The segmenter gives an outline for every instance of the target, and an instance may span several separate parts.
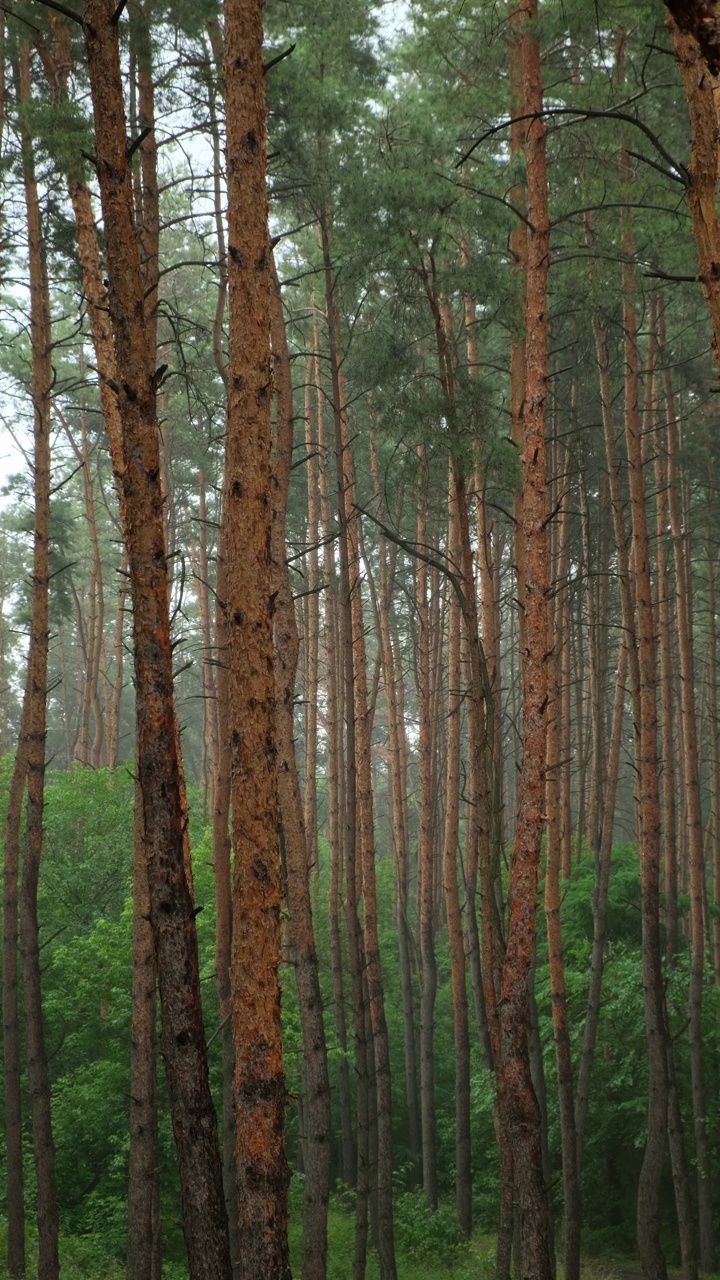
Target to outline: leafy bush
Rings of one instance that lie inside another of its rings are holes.
[[[409,1259],[431,1259],[439,1264],[451,1265],[468,1246],[458,1228],[455,1210],[451,1205],[442,1205],[433,1213],[429,1209],[423,1192],[419,1190],[404,1193],[395,1199],[395,1222],[397,1251]]]

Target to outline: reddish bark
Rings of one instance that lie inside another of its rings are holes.
[[[248,1279],[285,1280],[290,1276],[287,1233],[287,1195],[289,1178],[284,1135],[285,1096],[279,986],[282,886],[278,817],[273,622],[275,579],[272,558],[271,372],[270,329],[271,270],[268,229],[266,119],[261,0],[226,0],[224,72],[227,131],[229,345],[224,523],[225,587],[229,667],[229,723],[234,877],[231,981],[234,1031],[237,1182],[239,1201],[239,1275]]]
[[[135,658],[138,772],[142,793],[151,918],[161,997],[163,1044],[180,1169],[188,1259],[193,1280],[227,1280],[230,1270],[215,1116],[209,1086],[202,1014],[193,903],[184,866],[185,821],[173,697],[172,650],[170,640],[154,367],[145,321],[144,289],[136,237],[121,76],[117,24],[112,23],[113,5],[107,0],[89,0],[85,15],[85,36],[96,130],[97,164],[104,218],[109,285],[108,298],[114,341],[118,403],[123,431],[125,529],[132,595]]]
[[[21,1075],[21,1049],[19,1011],[18,954],[19,927],[18,896],[22,810],[27,770],[28,738],[24,729],[27,699],[26,692],[18,743],[9,790],[4,843],[3,872],[3,1059],[4,1075],[7,1229],[7,1255],[8,1271],[12,1280],[18,1280],[25,1274],[25,1234]]]
[[[548,694],[546,656],[551,650],[546,520],[547,510],[545,440],[545,411],[548,371],[547,279],[549,260],[549,234],[545,140],[540,50],[532,25],[537,17],[537,2],[530,0],[520,7],[520,38],[523,79],[523,115],[533,117],[525,130],[528,211],[526,321],[524,396],[522,406],[522,499],[519,514],[519,570],[522,574],[522,623],[520,627],[523,701],[523,763],[519,786],[516,833],[510,870],[508,937],[502,972],[499,1013],[501,1050],[500,1069],[504,1077],[506,1109],[501,1117],[506,1141],[511,1142],[521,1221],[521,1254],[523,1273],[530,1280],[548,1280],[552,1275],[549,1214],[542,1157],[540,1108],[531,1077],[528,1038],[530,1013],[528,987],[534,961],[539,854],[544,820]]]
[[[428,600],[428,568],[424,559],[417,561],[416,591],[418,618],[417,690],[419,718],[419,774],[418,891],[421,975],[420,1026],[420,1093],[421,1105],[423,1188],[430,1208],[435,1209],[438,1203],[434,1055],[434,1012],[437,987],[437,970],[434,945],[434,885],[432,727],[431,688],[430,615]],[[419,452],[417,521],[417,543],[420,548],[428,545],[425,454],[422,447]]]
[[[695,669],[692,618],[692,581],[689,569],[689,534],[682,515],[677,472],[679,438],[670,368],[665,366],[668,475],[667,497],[673,543],[676,591],[676,614],[680,676],[680,709],[682,729],[686,816],[690,890],[690,935],[689,1032],[692,1099],[698,1186],[698,1215],[700,1263],[703,1270],[713,1271],[717,1265],[713,1223],[711,1161],[707,1129],[707,1102],[705,1078],[702,1020],[703,975],[705,952],[704,904],[705,876],[700,783],[700,758],[695,700]]]
[[[642,915],[642,961],[649,1076],[647,1139],[638,1188],[637,1228],[638,1246],[646,1280],[665,1280],[666,1265],[659,1237],[660,1185],[667,1134],[668,1070],[659,908],[659,882],[661,847],[661,823],[657,745],[657,666],[639,396],[639,360],[635,298],[635,248],[629,216],[625,215],[623,233],[623,312],[625,375],[625,435],[628,456],[634,580],[636,600],[639,706],[638,800]],[[623,177],[629,178],[629,161],[623,157]]]
[[[699,266],[699,274],[713,329],[713,350],[716,361],[720,360],[720,224],[716,202],[716,187],[718,175],[717,114],[714,92],[716,85],[714,78],[720,66],[716,57],[720,49],[720,17],[715,0],[671,0],[668,4],[672,16],[669,20],[688,105],[692,139],[691,161],[687,170],[687,195]]]
[[[275,372],[276,432],[273,472],[274,488],[272,542],[277,597],[275,608],[278,795],[285,860],[289,934],[294,961],[303,1044],[303,1146],[305,1179],[303,1203],[302,1280],[325,1280],[327,1269],[327,1226],[331,1149],[330,1094],[321,992],[310,895],[310,863],[294,744],[294,693],[299,650],[299,637],[286,556],[285,531],[293,449],[294,424],[291,370],[279,284],[272,264],[271,333]]]
[[[353,1138],[347,1025],[343,979],[343,962],[340,924],[342,905],[344,807],[345,803],[342,730],[343,712],[343,685],[341,639],[339,630],[335,553],[331,522],[323,388],[316,318],[314,328],[315,380],[320,478],[321,523],[324,546],[326,684],[327,706],[329,818],[328,826],[331,860],[331,870],[329,902],[331,959],[335,1032],[341,1055],[338,1065],[338,1097],[341,1127],[341,1176],[350,1187],[356,1182],[356,1158]]]
[[[451,966],[455,1070],[455,1161],[456,1205],[460,1230],[468,1238],[472,1229],[472,1194],[470,1120],[470,1052],[465,954],[458,877],[458,850],[460,795],[461,704],[463,693],[461,686],[461,637],[462,613],[457,594],[453,590],[449,603],[448,668],[448,737],[446,757],[445,824],[443,843],[443,875]],[[458,508],[455,493],[455,478],[452,467],[448,521],[448,558],[451,565],[458,566],[462,563]]]
[[[33,584],[26,702],[22,724],[28,746],[18,753],[27,770],[27,806],[25,846],[20,907],[20,924],[26,1039],[26,1050],[34,1161],[37,1185],[38,1280],[56,1280],[59,1273],[59,1230],[49,1072],[44,1036],[37,901],[43,841],[43,826],[49,630],[49,560],[51,469],[50,442],[51,393],[53,378],[49,289],[31,138],[25,124],[21,133],[23,180],[27,215],[34,424],[34,527]],[[19,64],[19,99],[24,105],[30,102],[31,90],[29,46],[21,45]]]

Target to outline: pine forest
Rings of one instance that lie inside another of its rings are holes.
[[[3,0],[0,4],[0,837],[3,893],[0,1279],[13,1280],[700,1280],[720,1267],[720,0],[90,0]]]

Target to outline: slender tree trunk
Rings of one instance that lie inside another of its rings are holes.
[[[559,662],[556,649],[548,658],[548,717],[546,795],[547,823],[547,850],[545,884],[545,905],[553,1030],[555,1046],[560,1122],[563,1192],[564,1262],[566,1280],[580,1280],[580,1258],[581,1209],[574,1106],[572,1058],[566,992],[562,929],[560,912],[561,838],[562,820],[560,804],[561,723],[562,701],[559,683]],[[555,557],[555,606],[554,635],[559,636],[559,622],[562,609],[561,584],[558,580],[559,566]]]
[[[239,1275],[250,1280],[290,1280],[287,1226],[288,1171],[284,1134],[285,1098],[278,967],[280,962],[282,884],[278,824],[273,623],[275,580],[271,551],[271,403],[270,313],[272,284],[267,220],[266,121],[261,0],[226,0],[224,69],[227,131],[229,342],[225,504],[225,586],[229,665],[229,721],[234,879],[231,982],[235,1047],[234,1093],[239,1211]]]
[[[635,298],[635,250],[631,225],[625,216],[623,232],[623,312],[625,375],[625,433],[628,459],[637,622],[637,644],[639,671],[640,748],[638,778],[640,833],[643,989],[644,993],[649,1079],[647,1138],[638,1187],[637,1228],[639,1252],[646,1280],[665,1280],[666,1267],[659,1236],[661,1178],[667,1136],[668,1068],[659,914],[659,884],[661,845],[661,823],[657,743],[657,670],[639,397],[639,360]],[[623,160],[623,177],[629,177],[629,161]]]
[[[294,745],[294,693],[299,647],[299,639],[286,557],[285,530],[293,447],[294,426],[291,371],[279,285],[273,263],[273,291],[271,301],[271,332],[275,371],[276,435],[274,463],[273,554],[277,595],[275,604],[277,737],[278,743],[278,790],[282,838],[284,847],[290,939],[293,953],[303,1042],[304,1104],[303,1108],[304,1154],[303,1247],[302,1280],[325,1280],[327,1265],[327,1226],[331,1149],[330,1094],[321,992],[310,897],[310,865]]]
[[[331,374],[338,500],[340,579],[340,621],[346,739],[345,774],[345,825],[344,836],[346,887],[346,919],[355,1031],[355,1062],[357,1082],[357,1158],[355,1239],[352,1280],[365,1280],[370,1182],[369,1159],[369,1089],[365,1010],[364,975],[365,964],[364,941],[358,915],[358,901],[362,870],[362,842],[360,838],[357,731],[358,707],[355,692],[355,676],[360,657],[355,655],[352,601],[357,592],[358,556],[351,550],[349,532],[353,502],[354,482],[343,417],[345,409],[342,391],[339,337],[339,321],[335,299],[330,237],[330,214],[326,211],[320,221],[321,244],[323,256]]]
[[[717,114],[714,92],[716,83],[714,75],[709,74],[705,59],[695,36],[689,31],[681,30],[674,17],[668,19],[685,88],[691,127],[692,145],[691,160],[686,172],[688,204],[696,247],[701,282],[713,329],[713,351],[716,362],[720,360],[720,280],[715,265],[720,259],[720,223],[716,201],[716,187],[718,175]],[[703,19],[708,29],[717,25],[712,19]],[[670,4],[669,8],[674,15],[680,5]]]
[[[34,432],[34,535],[32,604],[26,702],[22,723],[28,745],[18,753],[26,767],[27,789],[27,818],[20,907],[20,923],[28,1083],[37,1192],[38,1280],[57,1280],[59,1273],[58,1235],[59,1228],[49,1072],[43,1025],[38,910],[38,890],[43,839],[48,650],[49,646],[49,564],[51,459],[50,454],[50,419],[53,378],[49,289],[31,139],[24,126],[21,133],[22,162],[28,236]],[[26,109],[31,99],[30,47],[25,43],[21,46],[19,62],[19,101]]]
[[[19,930],[18,893],[22,813],[28,761],[28,740],[25,726],[28,695],[26,690],[19,736],[9,791],[4,843],[3,878],[3,1052],[5,1119],[7,1244],[7,1265],[11,1280],[18,1280],[25,1275],[25,1222],[21,1082],[21,1045],[18,990],[18,952]]]
[[[588,1115],[595,1048],[601,1010],[602,982],[608,931],[607,914],[617,787],[622,740],[629,651],[631,640],[626,636],[621,643],[617,671],[611,733],[607,766],[600,846],[596,858],[596,871],[593,898],[593,937],[590,966],[590,974],[584,1030],[578,1070],[575,1119],[578,1176],[582,1168],[585,1129]]]
[[[715,1271],[716,1253],[713,1223],[712,1190],[703,1043],[702,1008],[705,937],[703,913],[704,882],[705,877],[700,782],[700,761],[695,699],[695,670],[692,625],[692,584],[684,546],[683,525],[677,473],[678,435],[670,368],[665,366],[665,383],[667,419],[668,503],[674,550],[676,593],[676,616],[679,652],[685,793],[690,883],[690,923],[691,945],[689,999],[689,1033],[692,1100],[698,1187],[698,1214],[700,1265],[703,1270]],[[661,331],[660,340],[664,346],[664,335]]]
[[[354,1186],[356,1179],[356,1156],[352,1125],[351,1097],[340,919],[342,902],[343,830],[344,814],[342,728],[342,656],[339,645],[337,610],[336,565],[331,526],[323,396],[317,326],[314,332],[316,396],[320,482],[321,523],[324,546],[326,677],[328,745],[329,834],[331,860],[331,874],[329,911],[334,1020],[336,1037],[341,1054],[338,1064],[338,1097],[341,1132],[341,1177],[348,1186]]]
[[[155,1266],[159,1233],[156,1190],[159,1186],[157,1171],[159,1156],[156,1066],[156,971],[150,915],[149,886],[143,832],[142,789],[136,785],[134,823],[133,914],[132,1049],[130,1063],[130,1145],[128,1179],[127,1280],[161,1280]]]
[[[231,766],[229,698],[230,666],[227,619],[225,524],[221,517],[218,544],[216,582],[216,683],[218,726],[218,765],[213,816],[213,855],[216,917],[215,968],[219,1002],[220,1032],[222,1044],[222,1171],[224,1198],[228,1220],[230,1251],[234,1276],[238,1276],[240,1250],[236,1163],[236,1127],[233,1095],[235,1066],[230,974],[232,951],[233,917],[230,830]],[[225,508],[226,486],[224,482],[222,508]]]
[[[716,567],[713,547],[709,545],[707,555],[708,605],[709,620],[708,671],[710,758],[710,774],[712,841],[713,904],[715,908],[712,924],[711,952],[716,984],[720,979],[720,710],[718,702],[718,681]]]
[[[378,1201],[378,1246],[381,1280],[394,1280],[396,1273],[392,1194],[392,1125],[389,1047],[385,1014],[378,931],[371,765],[370,708],[368,700],[364,621],[360,574],[361,559],[357,535],[357,518],[350,524],[349,533],[354,579],[352,595],[352,639],[355,668],[354,676],[357,765],[358,808],[362,877],[364,949],[377,1104],[378,1150],[377,1159]],[[352,466],[349,439],[345,429],[343,442],[348,468]],[[354,481],[351,481],[350,498],[354,503]]]
[[[674,730],[671,634],[673,617],[670,593],[671,586],[668,563],[668,521],[667,468],[664,449],[658,441],[655,449],[654,468],[656,499],[657,551],[656,558],[658,633],[660,656],[662,783],[665,903],[666,957],[672,966],[678,951],[677,856],[674,752]],[[657,433],[657,411],[654,405],[654,428]]]
[[[310,868],[318,868],[317,745],[318,654],[319,650],[319,556],[318,552],[319,508],[319,460],[317,454],[317,442],[314,438],[310,411],[312,386],[317,355],[306,363],[305,414],[305,434],[307,486],[307,601],[305,711],[305,776],[304,823]]]
[[[465,956],[458,877],[461,731],[461,706],[463,694],[461,684],[461,606],[453,590],[449,603],[448,672],[448,737],[446,759],[446,805],[443,847],[443,874],[451,966],[455,1069],[455,1156],[456,1205],[460,1230],[468,1239],[472,1230],[472,1189],[470,1123],[470,1050]],[[460,565],[462,557],[454,475],[451,468],[448,520],[448,558],[451,564]]]
[[[202,1014],[193,902],[184,866],[185,820],[174,706],[155,389],[155,373],[145,318],[145,298],[135,228],[117,30],[109,0],[89,0],[85,15],[85,35],[95,123],[98,170],[105,227],[109,288],[108,299],[114,339],[118,405],[123,429],[123,476],[125,528],[133,603],[139,784],[143,796],[144,835],[149,881],[151,923],[157,963],[163,1023],[162,1036],[183,1196],[184,1224],[192,1280],[227,1280],[230,1269],[215,1116],[210,1092]]]
[[[521,1223],[521,1252],[523,1275],[529,1280],[548,1280],[552,1275],[549,1211],[542,1159],[540,1108],[531,1077],[528,1042],[529,1002],[528,985],[532,971],[535,943],[538,872],[545,800],[547,717],[547,654],[553,649],[549,632],[545,434],[545,406],[547,391],[547,280],[549,253],[546,162],[540,51],[534,28],[538,8],[534,0],[520,7],[519,29],[524,89],[523,115],[533,117],[525,131],[529,232],[527,238],[527,266],[525,384],[521,417],[523,482],[518,539],[521,552],[523,618],[521,633],[523,708],[523,764],[519,787],[517,827],[510,871],[508,940],[502,970],[499,1013],[501,1036],[501,1068],[506,1084],[505,1137],[512,1145]]]
[[[419,1170],[421,1156],[420,1106],[418,1097],[411,964],[411,937],[408,917],[409,905],[409,841],[406,791],[404,787],[406,756],[404,749],[405,727],[399,704],[402,678],[396,667],[391,629],[393,574],[385,541],[381,537],[379,547],[380,600],[376,602],[375,614],[382,658],[388,726],[390,780],[391,784],[392,838],[395,854],[397,881],[397,921],[400,973],[403,1009],[403,1037],[408,1130],[408,1145]],[[381,482],[375,437],[371,431],[370,442],[370,459],[376,505],[379,517],[384,518]]]
[[[200,614],[202,649],[204,774],[206,795],[205,808],[212,814],[215,806],[215,788],[218,770],[218,724],[217,695],[213,651],[210,605],[209,569],[207,547],[207,530],[206,489],[204,472],[200,470],[198,478],[198,529],[197,582],[196,589]]]
[[[417,563],[418,658],[417,669],[419,724],[418,754],[419,760],[418,894],[421,967],[420,1030],[420,1084],[423,1185],[429,1208],[435,1210],[438,1204],[434,1054],[434,1014],[437,985],[437,970],[434,945],[433,874],[433,797],[430,622],[428,596],[428,571],[426,562],[420,558]],[[421,448],[418,472],[417,543],[422,548],[428,541],[425,455]]]

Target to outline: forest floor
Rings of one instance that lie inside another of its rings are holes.
[[[494,1239],[488,1235],[479,1235],[467,1244],[453,1246],[449,1240],[437,1241],[435,1249],[425,1248],[421,1230],[412,1247],[398,1247],[398,1280],[494,1280]],[[62,1280],[125,1280],[125,1269],[120,1261],[104,1256],[100,1238],[87,1236],[61,1239]],[[351,1214],[338,1207],[331,1207],[329,1221],[328,1280],[351,1280],[354,1239],[354,1222]],[[583,1280],[644,1280],[631,1259],[605,1259],[595,1257],[584,1260],[582,1270]],[[291,1222],[290,1239],[293,1275],[300,1277],[301,1224],[296,1220]],[[5,1223],[0,1219],[0,1280],[7,1280]],[[185,1280],[186,1272],[182,1265],[169,1263],[163,1269],[164,1280]],[[380,1280],[377,1259],[371,1248],[368,1252],[367,1280]],[[34,1241],[28,1240],[27,1275],[34,1275],[36,1262]],[[678,1280],[680,1271],[669,1269],[670,1280]],[[558,1267],[558,1280],[562,1280],[562,1269]]]

